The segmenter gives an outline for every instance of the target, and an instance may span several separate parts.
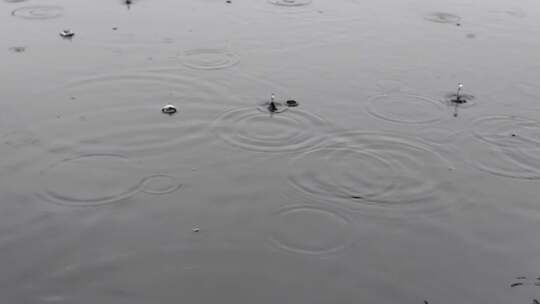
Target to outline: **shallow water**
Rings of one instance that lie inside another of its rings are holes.
[[[210,0],[162,1],[134,0],[128,8],[123,1],[71,1],[1,0],[0,79],[2,91],[0,118],[0,296],[7,303],[421,303],[531,303],[540,297],[540,202],[538,198],[540,179],[540,54],[540,6],[534,1],[434,1],[286,0],[226,1]],[[280,103],[294,98],[300,105],[277,114],[264,111],[272,93]],[[448,101],[461,82],[469,102],[458,105]],[[163,105],[174,104],[179,111],[172,116],[160,113]],[[76,33],[72,39],[62,39],[58,34],[66,28]]]

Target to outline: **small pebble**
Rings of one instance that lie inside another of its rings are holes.
[[[162,112],[165,114],[167,114],[171,115],[176,113],[177,111],[176,107],[173,105],[172,105],[168,104],[170,105],[166,105],[162,108]]]

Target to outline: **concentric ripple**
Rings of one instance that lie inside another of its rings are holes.
[[[305,194],[323,201],[343,203],[353,208],[379,207],[417,210],[438,208],[455,200],[451,179],[452,165],[429,146],[425,144],[388,134],[366,133],[347,133],[336,137],[338,145],[331,147],[310,151],[295,158],[291,163],[289,180],[294,187]]]
[[[284,207],[274,214],[270,219],[270,233],[269,240],[272,246],[285,251],[302,254],[313,255],[327,255],[337,253],[345,249],[351,244],[353,232],[352,227],[352,222],[346,215],[339,212],[334,208],[308,205],[294,205]]]
[[[36,128],[36,132],[49,141],[53,149],[64,147],[76,147],[82,149],[93,149],[99,151],[113,151],[120,154],[140,157],[145,156],[157,157],[162,154],[186,152],[190,149],[200,148],[199,144],[206,142],[207,138],[206,129],[207,121],[212,115],[196,105],[186,105],[180,108],[180,113],[174,116],[165,116],[161,113],[160,106],[155,107],[149,106],[134,106],[127,108],[120,107],[112,108],[104,108],[98,111],[93,111],[67,116],[45,123],[40,123]],[[182,115],[191,116],[182,120]]]
[[[434,12],[425,16],[424,18],[429,21],[437,23],[453,24],[458,23],[461,21],[461,17],[458,16],[454,14],[443,12]]]
[[[421,124],[432,123],[440,120],[443,116],[444,107],[441,103],[429,98],[415,95],[393,94],[389,95],[380,95],[371,99],[367,108],[368,113],[378,118],[398,123],[417,124]]]
[[[179,183],[175,177],[167,175],[154,175],[147,177],[143,180],[142,185],[142,191],[149,194],[166,194],[174,192],[180,189],[183,184]]]
[[[283,6],[295,7],[299,6],[303,6],[308,5],[312,3],[312,0],[268,0],[269,3],[274,5]]]
[[[90,206],[101,205],[120,201],[129,197],[138,191],[141,181],[137,174],[133,174],[133,167],[130,160],[122,156],[110,154],[91,154],[73,158],[65,159],[50,166],[40,172],[41,183],[44,189],[43,193],[46,198],[53,202],[65,205],[80,206]]]
[[[463,143],[470,151],[469,155],[473,165],[482,170],[489,173],[500,176],[521,179],[540,179],[540,123],[534,120],[522,117],[512,116],[490,116],[476,120],[473,125],[473,135],[476,141]]]
[[[477,138],[490,144],[505,148],[528,149],[532,148],[536,149],[540,148],[540,122],[527,118],[515,116],[490,116],[478,119],[474,122],[473,133]]]
[[[130,156],[156,156],[166,153],[180,153],[188,150],[201,148],[199,144],[208,142],[212,137],[207,135],[209,122],[222,111],[221,107],[208,101],[221,95],[214,86],[186,75],[181,77],[151,74],[132,74],[91,78],[69,84],[53,91],[52,96],[44,96],[54,102],[62,101],[63,114],[48,121],[39,121],[34,127],[35,131],[55,146],[64,145],[74,147],[89,147]],[[177,106],[178,112],[175,116],[164,116],[161,109],[165,103]]]
[[[264,152],[280,152],[295,151],[313,147],[321,143],[325,137],[326,121],[316,115],[298,110],[291,110],[274,115],[262,112],[255,107],[251,107],[232,110],[225,113],[216,120],[213,125],[213,131],[221,138],[229,144],[248,150]]]
[[[238,55],[228,50],[220,49],[195,49],[184,52],[183,61],[184,65],[196,69],[210,70],[215,69],[223,69],[234,65],[238,63],[240,59]]]
[[[23,7],[16,9],[12,12],[12,15],[20,18],[29,19],[52,19],[57,18],[62,16],[64,9],[59,6],[30,6],[26,7]]]

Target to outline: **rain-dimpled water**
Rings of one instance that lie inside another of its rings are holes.
[[[429,1],[295,0],[111,0],[0,0],[0,253],[0,303],[22,304],[275,303],[315,304],[354,303],[447,304],[464,303],[537,304],[540,300],[540,27],[540,3],[530,0]]]

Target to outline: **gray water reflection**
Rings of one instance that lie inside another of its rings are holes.
[[[1,0],[0,108],[0,295],[5,303],[279,303],[534,303],[538,298],[540,208],[538,204],[538,180],[540,176],[540,90],[536,84],[540,67],[540,7],[535,1],[377,1],[341,0],[173,1],[104,1],[60,0],[52,2]],[[276,114],[257,109],[273,92],[283,100],[296,99],[301,105]],[[448,102],[448,93],[460,82],[475,99],[459,106]],[[57,34],[68,27],[76,32],[76,39],[64,42]],[[173,103],[179,111],[173,116],[161,114],[161,106]]]

